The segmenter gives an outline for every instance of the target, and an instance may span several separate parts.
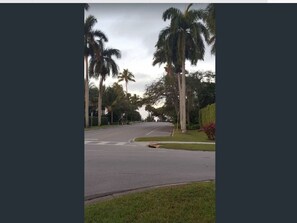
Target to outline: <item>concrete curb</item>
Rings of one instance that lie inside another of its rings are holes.
[[[175,141],[153,141],[155,142],[151,142],[149,143],[164,144],[172,143],[175,144],[205,144],[214,145],[217,143],[213,142],[191,142]]]
[[[201,144],[210,145],[214,145],[217,143],[213,142],[191,142],[175,141],[145,141],[137,142],[133,141],[129,143],[135,143],[135,144],[139,143],[140,145],[140,143],[145,144],[143,143],[154,144],[170,144],[168,143],[173,144]]]
[[[214,179],[207,179],[209,180],[193,181],[183,182],[177,183],[167,184],[151,186],[137,188],[110,192],[99,194],[87,196],[84,199],[84,204],[91,204],[107,200],[110,200],[119,197],[129,194],[140,192],[142,192],[155,189],[160,188],[172,187],[177,186],[189,184],[193,183],[206,182],[211,182],[216,180]]]

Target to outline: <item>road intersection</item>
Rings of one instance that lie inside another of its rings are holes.
[[[215,179],[215,152],[190,151],[161,149],[153,149],[146,146],[149,143],[137,143],[133,142],[134,137],[151,136],[163,136],[170,135],[173,127],[170,123],[158,123],[141,123],[132,125],[114,126],[109,128],[85,131],[85,200],[88,200],[120,192],[142,188],[161,185],[197,181],[210,180]]]

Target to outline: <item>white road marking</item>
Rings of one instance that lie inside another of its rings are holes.
[[[145,135],[149,135],[157,129],[160,127],[158,127],[154,129]]]
[[[108,141],[101,141],[94,144],[98,145],[103,145],[109,143]]]
[[[113,145],[124,145],[128,143],[126,142],[119,142],[115,144]]]

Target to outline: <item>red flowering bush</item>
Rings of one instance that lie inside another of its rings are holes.
[[[211,124],[206,124],[208,125],[203,126],[202,130],[205,132],[208,137],[208,139],[213,140],[215,140],[215,123],[209,123]]]

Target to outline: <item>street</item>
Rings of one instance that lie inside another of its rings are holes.
[[[188,151],[182,150],[155,149],[145,146],[149,143],[135,143],[131,141],[136,137],[147,136],[163,136],[170,135],[173,127],[170,123],[141,123],[132,125],[114,126],[105,129],[91,130],[85,131],[85,200],[123,191],[145,187],[195,181],[215,179],[215,152]]]

